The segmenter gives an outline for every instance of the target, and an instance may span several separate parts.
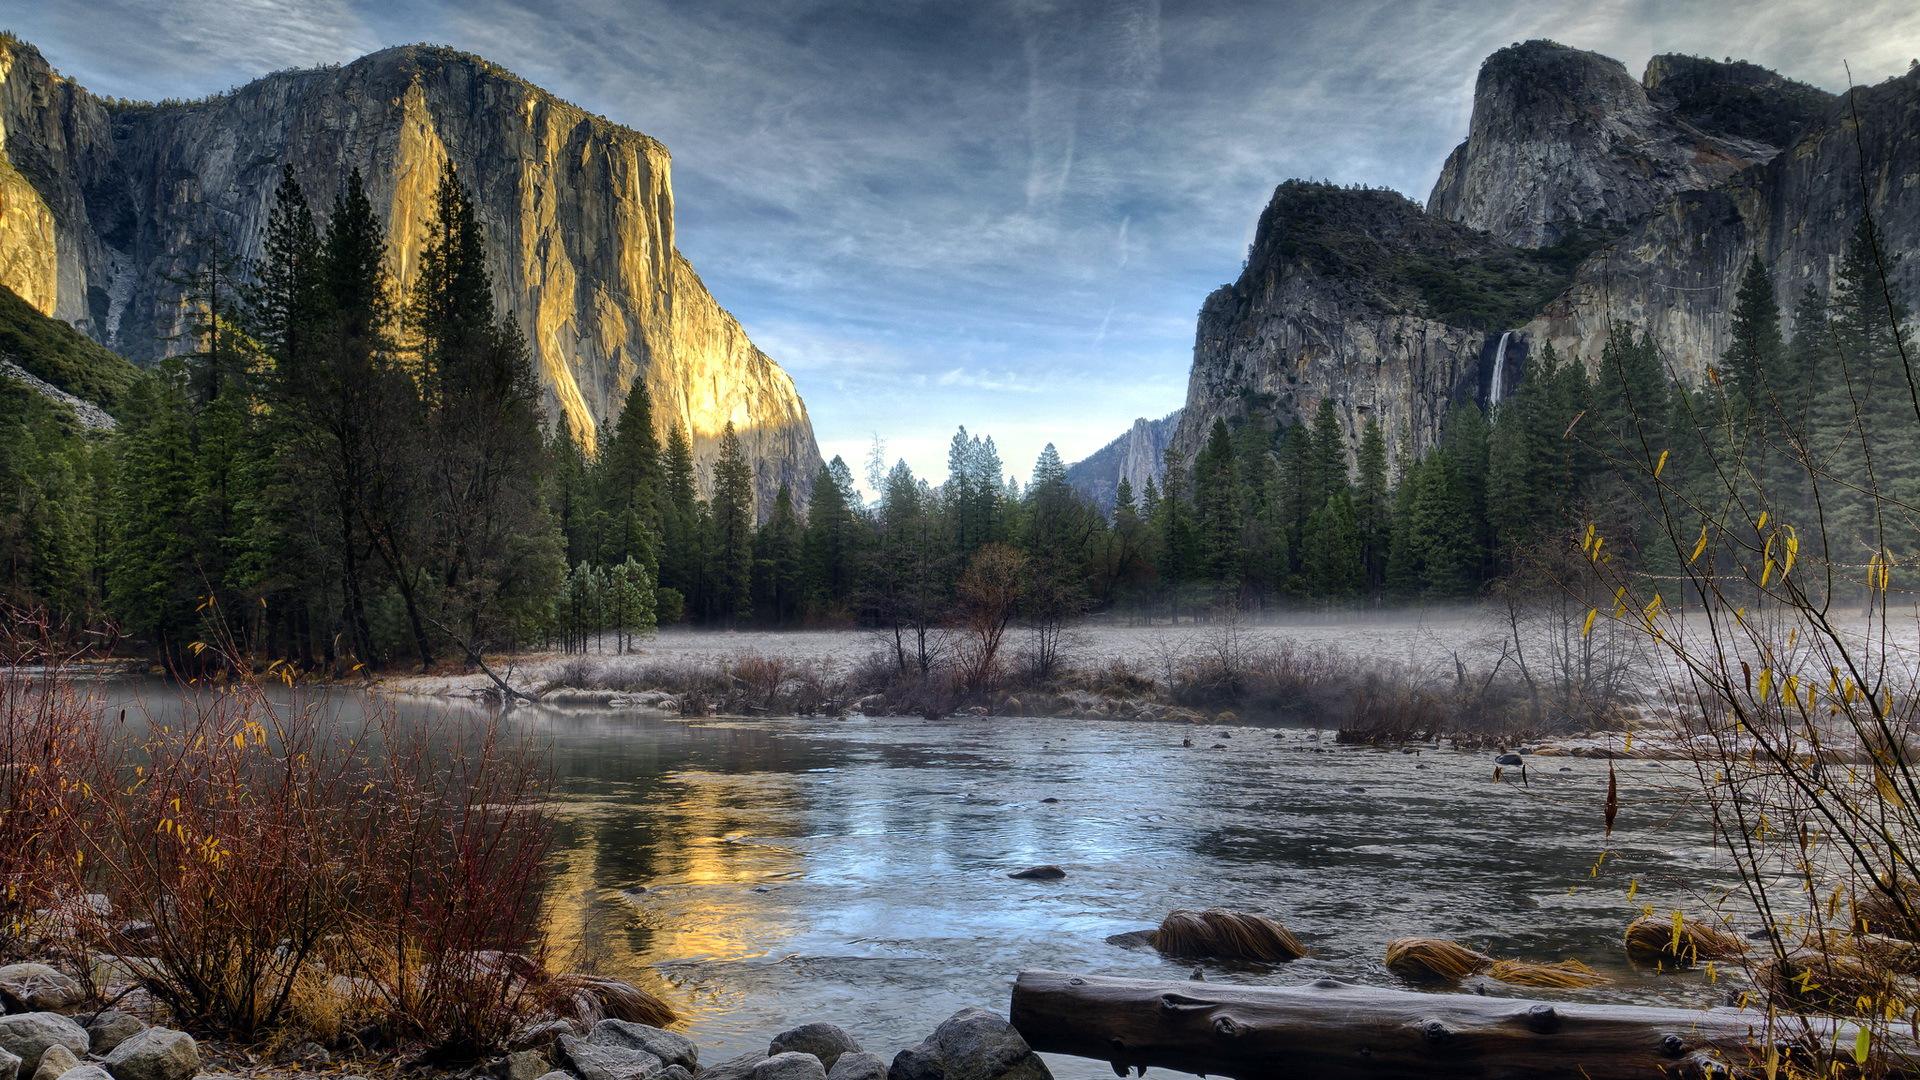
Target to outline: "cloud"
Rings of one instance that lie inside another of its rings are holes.
[[[959,423],[995,434],[1008,463],[1023,470],[1048,440],[1072,461],[1122,432],[1135,415],[1161,416],[1182,400],[1198,307],[1208,292],[1237,275],[1259,213],[1278,181],[1299,176],[1390,186],[1423,200],[1445,155],[1464,134],[1479,60],[1512,41],[1542,35],[1615,56],[1636,72],[1660,50],[1743,56],[1831,89],[1844,84],[1843,59],[1862,83],[1902,72],[1920,37],[1920,8],[1888,0],[1847,5],[1791,0],[1760,6],[1703,0],[1495,0],[1479,5],[1446,0],[983,0],[962,5],[893,0],[134,0],[3,0],[10,24],[86,85],[102,92],[147,97],[206,94],[278,67],[344,60],[382,45],[432,40],[483,54],[564,97],[661,139],[673,153],[679,243],[722,303],[796,376],[824,446],[864,445],[876,429],[925,475],[943,475],[946,438]]]

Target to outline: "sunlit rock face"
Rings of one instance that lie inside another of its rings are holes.
[[[1149,479],[1158,486],[1163,477],[1164,452],[1179,422],[1180,410],[1156,420],[1137,418],[1127,432],[1087,458],[1070,466],[1067,471],[1068,483],[1089,498],[1104,514],[1114,510],[1119,485],[1123,480],[1128,482],[1137,505],[1144,496]]]
[[[1696,379],[1726,351],[1729,312],[1740,274],[1749,256],[1757,252],[1774,274],[1777,298],[1787,316],[1805,288],[1827,295],[1838,262],[1863,212],[1871,212],[1882,233],[1887,252],[1906,255],[1894,266],[1893,286],[1903,297],[1920,297],[1920,260],[1908,254],[1920,249],[1920,69],[1838,100],[1780,154],[1707,190],[1674,195],[1617,241],[1590,256],[1577,270],[1571,287],[1526,327],[1530,336],[1592,363],[1598,356],[1609,319],[1651,331],[1683,375]]]
[[[1654,59],[1643,85],[1611,58],[1545,41],[1530,41],[1497,51],[1484,62],[1479,73],[1468,137],[1449,156],[1427,202],[1430,213],[1485,230],[1517,246],[1546,246],[1560,241],[1579,229],[1611,231],[1640,220],[1675,193],[1707,188],[1748,166],[1771,158],[1792,134],[1794,119],[1823,106],[1826,95],[1754,66],[1668,56]]]
[[[287,162],[323,215],[356,167],[389,228],[389,266],[401,290],[412,283],[436,184],[450,164],[468,184],[489,237],[496,301],[524,327],[545,388],[549,415],[592,446],[616,416],[634,379],[646,380],[661,428],[678,423],[691,432],[703,477],[709,474],[721,430],[732,420],[755,467],[762,510],[783,481],[804,496],[820,459],[806,411],[788,375],[752,343],[676,250],[669,153],[659,142],[569,105],[480,58],[439,48],[407,47],[382,51],[343,67],[274,74],[204,102],[134,105],[103,102],[54,73],[31,45],[0,41],[0,198],[0,280],[37,306],[142,362],[172,351],[189,318],[176,280],[204,264],[217,245],[245,262],[258,258],[273,190]]]

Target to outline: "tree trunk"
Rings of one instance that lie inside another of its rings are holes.
[[[1011,1022],[1035,1050],[1109,1061],[1117,1073],[1153,1066],[1238,1080],[1281,1080],[1285,1078],[1566,1078],[1570,1080],[1719,1075],[1765,1061],[1769,1045],[1779,1044],[1782,1067],[1790,1060],[1804,1068],[1825,1053],[1851,1057],[1857,1032],[1851,1023],[1830,1018],[1780,1019],[1770,1031],[1766,1014],[1749,1010],[1657,1008],[1419,992],[1358,986],[1327,979],[1293,987],[1251,987],[1216,983],[1143,980],[1033,971],[1019,974],[1012,995]],[[1891,1059],[1894,1075],[1914,1076],[1915,1047],[1908,1043]]]

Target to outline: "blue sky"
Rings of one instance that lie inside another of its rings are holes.
[[[1291,176],[1390,186],[1423,200],[1446,153],[1464,134],[1478,61],[1509,42],[1544,36],[1621,58],[1636,75],[1657,51],[1749,58],[1829,89],[1857,82],[1899,74],[1920,51],[1920,6],[1902,2],[1740,4],[1641,0],[1279,3],[1151,0],[684,0],[0,0],[0,23],[39,45],[55,65],[97,92],[131,97],[200,96],[279,68],[344,61],[386,45],[428,40],[480,53],[566,98],[660,139],[673,151],[680,245],[718,298],[798,381],[825,453],[843,453],[857,470],[874,435],[936,482],[954,426],[994,435],[1010,468],[1023,474],[1048,440],[1072,462],[1121,432],[1135,416],[1165,414],[1183,400],[1196,312],[1208,291],[1238,275],[1256,218],[1275,184]]]

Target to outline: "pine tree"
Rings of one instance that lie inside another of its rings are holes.
[[[715,540],[713,578],[715,587],[712,610],[713,617],[728,622],[752,618],[753,545],[755,513],[752,467],[746,460],[734,426],[729,422],[723,431],[714,470],[714,489],[710,504]]]
[[[755,546],[756,576],[756,606],[778,625],[794,621],[800,612],[802,596],[802,534],[789,486],[783,482],[777,491],[771,513],[757,535]]]
[[[597,506],[608,524],[609,534],[602,538],[600,558],[612,565],[631,557],[650,567],[658,567],[660,556],[662,477],[661,449],[656,436],[651,399],[643,380],[635,377],[611,437],[604,444],[594,470]]]
[[[819,470],[814,481],[803,545],[805,590],[810,611],[822,617],[844,612],[854,596],[854,573],[860,555],[851,496],[852,476],[844,461],[837,456]]]
[[[1387,449],[1383,433],[1377,420],[1370,418],[1364,428],[1357,456],[1358,478],[1353,497],[1353,507],[1361,544],[1365,589],[1378,590],[1384,583],[1387,551],[1390,538],[1390,498]]]
[[[664,621],[671,621],[677,602],[693,606],[697,601],[704,560],[700,540],[696,473],[690,442],[683,428],[676,424],[670,428],[662,466],[663,485],[660,514],[662,538],[660,572],[660,583],[664,593],[662,608]]]
[[[1242,494],[1233,442],[1224,419],[1216,419],[1195,465],[1195,521],[1199,577],[1225,598],[1236,597],[1241,583]]]
[[[1757,252],[1750,256],[1737,291],[1728,329],[1728,345],[1721,358],[1731,416],[1743,443],[1749,438],[1763,439],[1768,435],[1764,418],[1774,412],[1775,395],[1783,390],[1769,385],[1770,379],[1778,371],[1784,346],[1779,327],[1780,318],[1772,278]]]

